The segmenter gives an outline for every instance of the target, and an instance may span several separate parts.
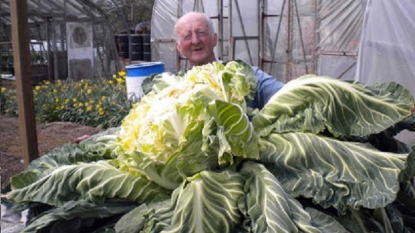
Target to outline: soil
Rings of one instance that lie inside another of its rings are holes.
[[[11,176],[15,175],[24,170],[23,157],[23,152],[21,144],[19,124],[19,119],[15,118],[0,116],[0,156],[1,188],[4,188],[9,183]],[[37,123],[37,129],[38,151],[40,156],[55,148],[70,142],[75,142],[77,138],[79,138],[85,135],[92,135],[102,131],[104,129],[80,125],[75,123],[67,122],[52,122],[54,123],[42,124]]]

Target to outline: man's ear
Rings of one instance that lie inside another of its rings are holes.
[[[214,35],[214,39],[215,43],[214,41],[214,46],[217,46],[218,38],[218,36],[216,32]]]
[[[178,42],[174,43],[176,44],[176,49],[180,52],[178,53],[182,54],[181,47],[179,43]]]

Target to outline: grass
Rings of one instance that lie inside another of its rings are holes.
[[[106,128],[119,126],[122,120],[128,113],[131,108],[133,103],[127,96],[125,82],[125,72],[120,72],[111,79],[82,80],[77,82],[70,80],[63,81],[59,80],[54,83],[46,81],[38,85],[33,88],[34,108],[37,122],[45,123],[59,121],[73,122],[89,126]],[[1,87],[0,96],[1,105],[0,112],[2,115],[14,117],[18,116],[16,93],[15,89]]]

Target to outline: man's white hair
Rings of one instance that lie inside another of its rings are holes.
[[[206,18],[206,21],[208,25],[208,29],[212,36],[215,34],[215,31],[212,20],[211,19],[208,15],[202,12],[189,12],[185,14],[177,20],[175,26],[174,25],[174,30],[176,41],[179,41],[179,35],[180,37],[178,30],[178,26],[182,18],[190,14],[192,14],[196,13],[202,15]]]

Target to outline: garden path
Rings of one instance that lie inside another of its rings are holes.
[[[0,146],[1,188],[5,187],[9,182],[10,177],[24,170],[23,161],[23,151],[22,151],[19,127],[19,118],[0,116]],[[53,122],[46,124],[37,124],[37,129],[38,147],[39,155],[43,155],[47,152],[55,148],[72,141],[79,137],[87,134],[92,135],[101,131],[103,129],[85,126],[70,122]]]

